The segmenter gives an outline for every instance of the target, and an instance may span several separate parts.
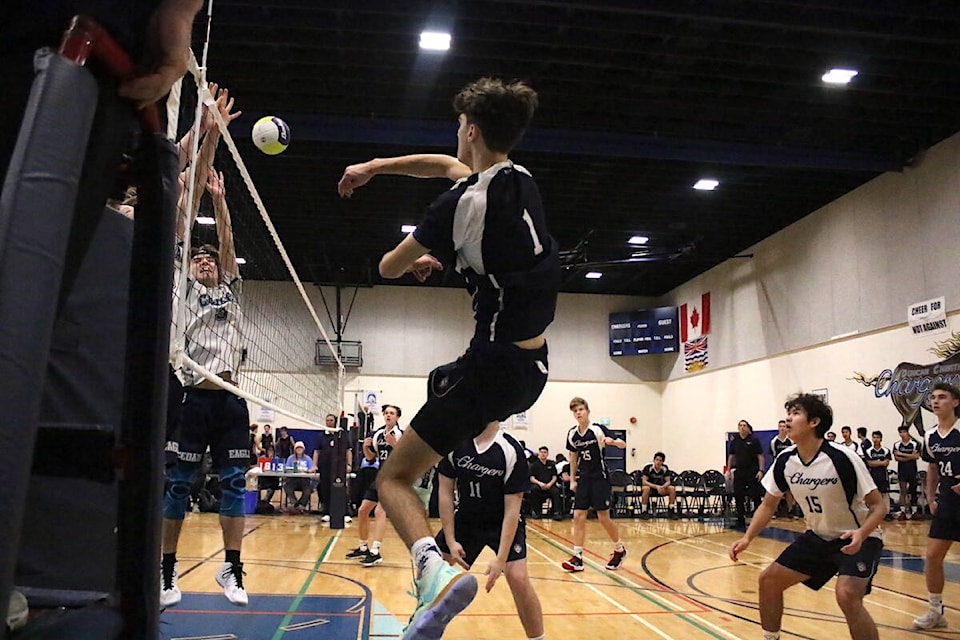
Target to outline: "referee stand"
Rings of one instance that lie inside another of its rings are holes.
[[[158,636],[159,550],[175,207],[177,153],[162,134],[156,107],[139,111],[116,95],[117,80],[134,75],[134,63],[105,31],[89,18],[76,17],[65,34],[59,52],[39,51],[35,59],[35,77],[0,201],[0,355],[0,403],[5,409],[0,448],[21,452],[0,466],[0,605],[0,613],[5,621],[12,588],[27,594],[31,607],[48,607],[13,638],[154,638]],[[118,177],[139,188],[135,222],[104,212],[106,199],[118,191]],[[139,119],[140,136],[131,136]]]

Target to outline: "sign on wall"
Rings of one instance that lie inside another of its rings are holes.
[[[948,329],[946,313],[945,297],[941,297],[908,305],[908,324],[913,334],[922,336],[946,333]]]

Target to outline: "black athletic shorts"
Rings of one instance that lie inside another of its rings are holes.
[[[457,540],[463,548],[465,553],[465,560],[471,567],[486,545],[496,553],[499,549],[501,526],[501,521],[492,522],[487,525],[481,525],[456,521],[455,528],[457,535]],[[523,559],[527,556],[525,537],[525,524],[521,518],[518,524],[516,532],[508,555],[507,562]],[[438,546],[442,552],[449,553],[449,549],[442,529],[435,537]]]
[[[929,531],[928,538],[957,541],[960,541],[960,500],[952,499],[945,500],[941,498],[938,502],[937,509],[933,516]]]
[[[577,482],[577,486],[574,499],[574,510],[586,510],[592,507],[594,510],[599,511],[609,510],[611,505],[611,485],[608,479],[603,477],[581,477]]]
[[[780,554],[776,561],[780,565],[811,577],[802,583],[813,590],[818,590],[836,574],[868,579],[866,594],[870,593],[872,585],[872,578],[876,573],[883,545],[879,538],[871,537],[864,541],[859,552],[850,557],[839,550],[850,542],[842,539],[824,540],[808,529]]]
[[[209,444],[215,469],[220,469],[229,466],[245,468],[249,466],[249,417],[246,401],[225,390],[211,390],[188,387],[184,392],[182,405],[180,409],[180,432],[179,461],[199,463]]]
[[[455,362],[437,367],[429,375],[427,402],[410,422],[410,427],[432,448],[442,457],[464,442],[480,434],[490,422],[507,418],[530,408],[542,392],[547,379],[547,345],[535,350],[524,350],[512,344],[490,343],[477,348],[472,347]]]
[[[176,463],[180,436],[180,412],[184,397],[184,391],[179,378],[171,366],[168,377],[168,395],[165,442],[165,463],[168,468]]]

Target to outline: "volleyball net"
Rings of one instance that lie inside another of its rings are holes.
[[[191,55],[190,70],[172,96],[168,109],[171,125],[167,132],[178,141],[181,163],[177,258],[171,334],[171,359],[185,385],[209,382],[247,399],[252,421],[275,420],[296,426],[323,428],[325,414],[340,415],[343,405],[345,367],[283,245],[234,139],[229,122],[243,105],[229,106],[229,99],[220,87],[213,96],[202,69]]]

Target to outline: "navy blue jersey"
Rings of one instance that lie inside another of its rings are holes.
[[[664,485],[668,478],[672,479],[673,474],[664,463],[663,463],[658,471],[652,462],[645,466],[642,470],[642,475],[649,483],[657,485]]]
[[[553,320],[560,281],[560,267],[557,247],[547,228],[539,190],[531,175],[524,168],[505,161],[459,181],[430,205],[414,233],[414,238],[447,267],[452,265],[465,277],[467,289],[472,295],[476,326],[471,347],[486,342],[515,342],[540,335]]]
[[[873,461],[892,460],[892,455],[890,450],[882,446],[878,449],[872,446],[865,451],[865,461]],[[868,465],[868,469],[871,475],[878,487],[886,486],[889,466],[872,466]]]
[[[607,478],[607,472],[603,458],[604,437],[615,437],[605,426],[597,423],[588,425],[586,432],[581,434],[579,430],[579,426],[575,426],[569,430],[567,437],[567,450],[577,455],[577,473],[580,478],[596,477]]]
[[[899,453],[907,455],[912,455],[920,452],[921,445],[915,440],[911,438],[906,443],[901,440],[894,444],[892,449],[895,453]],[[901,475],[907,474],[912,476],[917,474],[917,464],[916,460],[910,460],[908,461],[898,461],[898,474]]]
[[[945,436],[941,436],[937,428],[932,428],[925,432],[923,446],[921,454],[924,461],[937,464],[940,475],[938,494],[938,499],[953,504],[960,504],[960,497],[950,489],[959,481],[956,475],[960,475],[960,431],[955,423]]]
[[[784,450],[794,445],[793,444],[792,440],[788,437],[781,441],[778,437],[774,437],[770,443],[770,451],[773,458],[775,458]]]
[[[437,472],[447,477],[455,479],[458,493],[457,520],[489,524],[502,522],[504,515],[504,495],[523,493],[529,486],[528,468],[522,447],[511,435],[499,432],[492,442],[482,451],[477,448],[475,440],[471,439],[440,460]]]

